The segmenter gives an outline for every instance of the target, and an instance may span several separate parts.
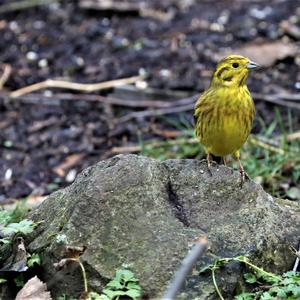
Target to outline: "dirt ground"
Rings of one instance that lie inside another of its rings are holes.
[[[262,65],[261,70],[252,74],[249,79],[249,89],[254,93],[257,110],[257,120],[261,117],[268,125],[274,118],[274,106],[279,108],[285,121],[288,109],[292,111],[294,131],[300,129],[299,113],[300,65],[300,1],[262,0],[258,1],[238,0],[212,1],[180,0],[152,1],[121,1],[123,5],[114,0],[108,8],[96,6],[97,1],[62,1],[20,10],[8,5],[13,1],[0,1],[0,52],[1,74],[8,68],[12,69],[0,93],[0,202],[5,203],[32,195],[44,195],[71,183],[78,172],[95,162],[113,155],[112,147],[136,145],[140,138],[148,140],[158,135],[153,130],[153,123],[159,128],[171,128],[167,123],[156,117],[142,116],[136,117],[136,112],[149,111],[146,100],[171,103],[197,94],[208,86],[216,61],[227,53],[245,53]],[[63,89],[45,89],[16,98],[9,97],[9,92],[47,79],[59,79],[83,83],[93,83],[134,76],[146,74],[146,78],[137,82],[132,87],[109,89],[87,94]],[[189,108],[181,111],[192,124],[192,106],[190,101]],[[104,101],[109,98],[125,100],[123,105]],[[260,123],[256,121],[253,132],[260,131]],[[176,120],[179,114],[175,112],[168,115]],[[92,95],[105,97],[98,101]],[[129,106],[128,100],[135,101],[133,105]]]

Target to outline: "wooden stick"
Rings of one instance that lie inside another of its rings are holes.
[[[24,101],[27,103],[38,104],[53,105],[57,102],[64,101],[80,101],[97,102],[101,102],[112,105],[138,108],[136,107],[145,108],[168,108],[181,106],[194,103],[196,98],[192,97],[185,98],[172,101],[166,100],[142,100],[138,99],[134,100],[126,99],[120,99],[116,98],[108,97],[92,94],[80,94],[62,93],[58,93],[51,96],[46,96],[43,94],[37,93],[18,96],[20,97],[16,98],[19,101]],[[5,97],[8,95],[4,93],[0,93],[0,97]]]
[[[25,87],[11,92],[9,96],[13,98],[16,98],[29,93],[39,90],[47,88],[59,88],[75,90],[85,92],[91,92],[111,88],[122,85],[129,84],[133,83],[144,78],[144,76],[136,76],[108,81],[99,83],[89,84],[77,83],[65,81],[48,79],[44,81],[31,85]]]
[[[10,65],[8,64],[4,64],[3,67],[3,73],[1,77],[0,78],[0,90],[1,90],[7,81],[11,73],[12,69]]]
[[[291,95],[285,94],[267,95],[256,93],[252,93],[253,98],[257,100],[260,100],[264,101],[283,106],[291,108],[299,109],[300,111],[300,103],[297,103],[295,102],[300,100],[300,94],[295,94]]]
[[[255,137],[254,136],[250,136],[249,140],[250,142],[251,143],[255,145],[268,150],[271,151],[278,153],[282,155],[286,153],[285,152],[283,149],[272,146],[261,141]]]
[[[300,260],[300,244],[299,244],[298,248],[298,252],[293,246],[290,246],[290,249],[293,253],[294,254],[296,255],[296,258],[292,271],[296,272],[298,268]]]
[[[184,259],[180,267],[177,271],[175,275],[173,280],[162,298],[164,300],[173,300],[183,285],[186,278],[188,274],[189,274],[197,260],[202,256],[208,245],[208,243],[207,238],[203,237],[205,238],[199,238],[195,245],[193,247]]]
[[[143,118],[151,116],[157,116],[175,113],[186,111],[193,110],[194,106],[194,102],[190,104],[175,107],[165,108],[153,110],[154,109],[149,110],[145,110],[140,112],[133,112],[121,117],[116,121],[119,123],[128,122],[129,120]]]

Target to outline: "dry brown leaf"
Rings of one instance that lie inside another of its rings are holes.
[[[47,287],[46,284],[41,281],[37,276],[36,276],[27,281],[27,282],[24,286],[18,293],[15,299],[16,300],[52,300],[50,293],[50,292],[47,291]]]
[[[67,245],[64,250],[65,250],[65,256],[68,258],[72,258],[77,259],[85,252],[86,248],[85,246],[71,246]]]
[[[69,156],[64,160],[64,162],[54,168],[53,171],[54,172],[61,177],[64,177],[67,169],[68,169],[76,164],[82,160],[84,156],[83,154],[73,154]]]
[[[264,67],[268,67],[273,65],[277,61],[285,58],[289,56],[295,56],[297,52],[296,46],[292,43],[286,43],[279,41],[274,42],[258,43],[257,42],[253,43],[249,43],[239,48],[233,49],[229,52],[227,51],[217,56],[219,60],[222,56],[222,58],[232,53],[248,57],[255,62]]]

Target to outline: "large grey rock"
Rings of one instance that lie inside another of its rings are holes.
[[[215,299],[215,292],[208,275],[199,276],[197,270],[212,259],[210,254],[229,257],[248,254],[260,265],[275,272],[281,272],[291,268],[294,258],[288,250],[289,243],[296,246],[300,235],[299,214],[289,205],[289,201],[279,204],[258,185],[248,180],[241,189],[239,173],[223,166],[213,166],[212,175],[207,171],[206,162],[193,160],[170,160],[163,162],[135,155],[119,155],[85,170],[70,187],[52,194],[29,216],[40,224],[30,240],[29,249],[42,254],[46,280],[51,281],[57,272],[52,265],[62,258],[62,243],[75,246],[87,246],[82,258],[87,271],[90,287],[100,291],[108,279],[112,278],[116,269],[125,264],[134,272],[139,279],[145,293],[152,299],[161,295],[172,275],[190,248],[195,238],[206,234],[211,242],[210,249],[189,278],[181,298]],[[79,270],[75,270],[51,286],[55,294],[63,293],[74,295],[84,290]],[[230,297],[239,279],[242,266],[234,264],[220,273],[219,282],[224,294]]]

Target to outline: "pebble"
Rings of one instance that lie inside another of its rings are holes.
[[[28,53],[27,51],[26,57],[28,60],[33,61],[37,60],[38,59],[38,55],[37,53],[33,51],[29,51]]]
[[[13,172],[11,168],[10,168],[6,170],[4,177],[5,180],[8,181],[12,178]]]
[[[71,169],[68,173],[65,178],[66,181],[70,183],[74,181],[76,177],[77,173],[76,169]]]

